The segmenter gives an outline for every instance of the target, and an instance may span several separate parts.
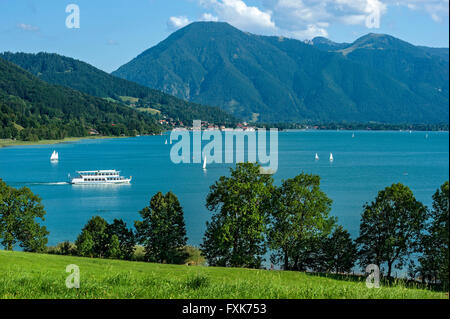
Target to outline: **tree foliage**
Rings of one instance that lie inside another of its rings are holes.
[[[45,226],[41,226],[37,221],[39,219],[44,221],[45,211],[40,198],[34,194],[29,188],[25,187],[18,189],[9,186],[0,179],[0,234],[1,244],[8,250],[13,250],[14,246],[18,244],[26,251],[33,252],[43,252],[48,241],[47,236],[49,234]]]
[[[293,178],[283,181],[281,186],[276,190],[274,198],[272,202],[272,224],[269,234],[269,239],[270,247],[274,252],[272,255],[272,261],[277,262],[282,262],[284,269],[299,270],[304,270],[310,262],[311,254],[316,253],[317,243],[321,237],[327,236],[330,232],[336,220],[329,216],[332,201],[320,189],[320,177],[316,175],[311,175],[303,173]]]
[[[164,196],[160,191],[151,198],[150,205],[141,210],[140,214],[143,220],[135,222],[138,242],[144,246],[145,250],[145,257],[147,261],[163,263],[180,263],[184,262],[186,256],[183,250],[187,240],[183,211],[177,197],[171,192],[167,192]]]
[[[334,230],[331,236],[325,238],[322,243],[322,256],[324,263],[324,272],[346,273],[350,273],[357,259],[357,248],[356,244],[352,239],[348,231],[341,226],[337,226]]]
[[[365,204],[360,226],[360,235],[358,239],[360,264],[364,268],[370,264],[377,264],[380,268],[383,264],[387,264],[387,278],[391,277],[393,267],[401,268],[412,253],[418,251],[419,240],[427,217],[427,212],[426,208],[423,204],[416,200],[412,192],[408,187],[398,183],[390,186],[379,192],[375,200],[370,204]]]
[[[75,243],[76,247],[76,254],[80,256],[102,258],[131,259],[134,249],[135,241],[133,231],[128,229],[124,221],[115,219],[111,225],[106,220],[99,216],[95,216],[90,219],[84,227],[78,237]]]
[[[235,169],[231,169],[231,177],[223,176],[212,186],[206,200],[206,207],[215,213],[207,224],[207,228],[201,248],[207,260],[209,265],[259,268],[266,250],[265,235],[268,218],[273,181],[271,175],[261,174],[261,165],[250,163],[238,163]]]
[[[427,227],[427,231],[424,235],[421,242],[422,251],[422,255],[419,259],[420,265],[419,270],[423,278],[426,278],[442,285],[443,288],[448,290],[449,284],[449,182],[447,181],[437,190],[433,196],[433,208],[430,212],[430,218]]]
[[[110,238],[110,244],[113,236],[117,237],[118,248],[119,252],[116,257],[119,259],[124,259],[128,260],[132,259],[135,247],[136,242],[135,235],[132,229],[127,228],[126,223],[121,219],[114,219],[112,223],[108,225],[108,234]]]
[[[100,258],[105,257],[109,240],[108,231],[107,233],[108,224],[106,220],[99,216],[96,216],[91,218],[82,230],[75,243],[79,251],[79,255],[83,256],[96,257]]]

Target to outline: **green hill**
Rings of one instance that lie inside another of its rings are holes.
[[[71,88],[94,96],[112,99],[114,101],[131,105],[143,111],[148,110],[158,110],[168,117],[188,123],[194,120],[198,119],[215,123],[233,123],[237,121],[234,117],[217,107],[206,106],[188,102],[164,93],[111,75],[84,62],[56,54],[43,53],[33,54],[4,52],[0,57],[9,61],[30,72],[46,82]]]
[[[5,60],[0,57],[0,121],[2,125],[0,129],[0,138],[15,138],[25,140],[54,139],[61,139],[67,137],[80,137],[88,135],[91,128],[104,135],[128,135],[154,133],[160,132],[161,128],[155,117],[132,109],[122,104],[112,103],[101,98],[91,96],[69,88],[49,84],[39,79],[17,66]]]
[[[278,37],[259,36],[243,32],[225,23],[197,22],[179,30],[154,47],[145,51],[112,74],[198,103],[217,105],[230,112],[245,119],[257,119],[264,122],[339,121],[401,123],[425,123],[448,122],[448,60],[439,58],[438,54],[416,57],[417,52],[422,53],[427,50],[407,44],[408,50],[391,51],[381,47],[371,51],[374,57],[373,62],[362,63],[364,59],[351,58],[358,50],[346,55],[338,51],[356,44],[363,46],[361,38],[353,44],[336,44],[321,38],[321,48],[300,41]],[[403,47],[404,42],[396,39],[390,45]],[[419,73],[422,77],[419,83],[412,81]],[[403,59],[408,63],[398,66],[399,60]],[[335,52],[327,52],[326,46],[332,47]],[[368,35],[369,41],[374,36]],[[384,63],[385,68],[378,66]]]
[[[259,298],[278,299],[301,298],[309,299],[330,298],[383,298],[396,299],[427,298],[440,299],[449,298],[446,294],[415,288],[408,288],[399,283],[389,287],[384,285],[379,289],[368,289],[365,284],[365,278],[358,280],[353,277],[341,280],[298,272],[258,270],[196,266],[154,264],[150,263],[97,259],[16,252],[0,251],[0,298],[161,298],[213,298],[244,298],[248,299]],[[68,275],[65,271],[68,264],[76,264],[80,270],[80,289],[66,289],[65,282]]]

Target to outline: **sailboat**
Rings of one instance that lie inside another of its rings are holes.
[[[203,170],[206,170],[207,159],[205,154],[204,158],[203,165]]]
[[[54,151],[53,152],[50,159],[51,161],[55,162],[59,160],[59,156],[58,152]]]
[[[356,137],[355,136],[354,132],[352,135],[352,138]]]
[[[165,141],[166,146],[168,143],[167,138]]]
[[[334,154],[330,153],[330,162],[333,162],[334,160],[333,155]]]
[[[319,160],[319,157],[317,153],[315,155],[315,160]]]

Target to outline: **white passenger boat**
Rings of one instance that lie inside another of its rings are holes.
[[[122,176],[120,176],[120,172],[115,170],[97,170],[95,171],[77,171],[78,176],[74,178],[70,178],[69,174],[69,182],[72,184],[88,185],[109,184],[130,184],[132,177],[127,178]]]

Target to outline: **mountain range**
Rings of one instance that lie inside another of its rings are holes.
[[[448,123],[449,109],[449,50],[416,46],[388,35],[368,34],[351,43],[336,43],[324,38],[316,38],[306,43],[302,41],[280,37],[261,36],[243,32],[226,23],[212,22],[197,22],[182,28],[157,45],[145,51],[112,73],[116,76],[153,88],[192,102],[209,105],[216,105],[238,117],[248,120],[266,122],[350,121],[361,122],[373,121],[387,123]]]

